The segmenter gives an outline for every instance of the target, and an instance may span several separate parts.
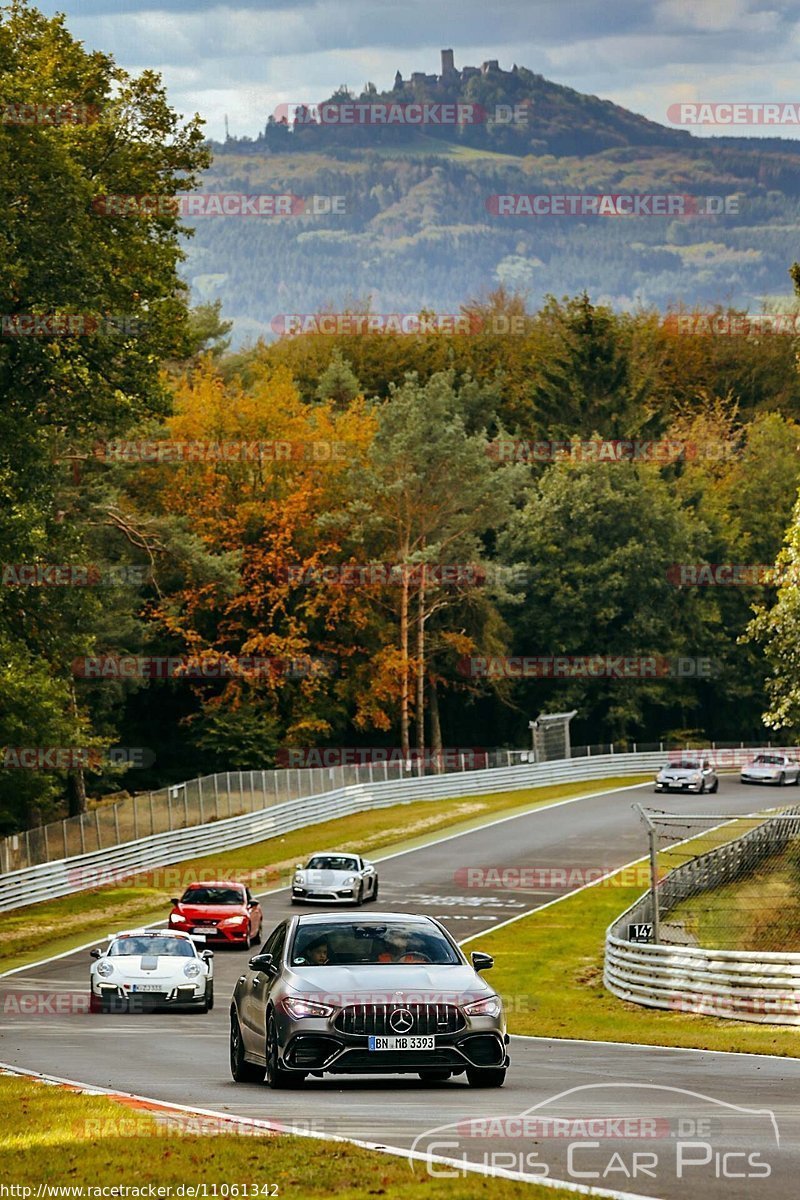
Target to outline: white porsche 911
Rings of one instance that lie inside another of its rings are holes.
[[[139,929],[110,935],[108,947],[92,949],[91,956],[94,960],[90,969],[90,1012],[126,1011],[130,1012],[163,1007],[191,1007],[207,1013],[213,1006],[213,951],[198,950],[193,937],[179,931]]]
[[[763,752],[755,756],[752,761],[742,767],[740,774],[740,783],[759,783],[780,786],[789,783],[800,787],[800,762],[792,756],[781,752]]]
[[[313,854],[305,865],[297,864],[291,890],[291,902],[296,903],[305,901],[323,903],[349,903],[358,906],[366,900],[376,900],[378,895],[378,875],[374,865],[360,856],[342,852],[321,852]]]

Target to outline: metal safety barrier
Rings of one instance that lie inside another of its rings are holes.
[[[618,998],[648,1007],[768,1024],[800,1025],[800,953],[710,949],[703,947],[629,941],[627,927],[653,922],[652,896],[648,891],[611,924],[606,933],[604,973],[604,986]],[[658,884],[659,908],[666,914],[683,900],[749,875],[761,861],[784,848],[791,839],[800,836],[800,807],[785,810],[780,821],[768,818],[752,830],[672,870]]]
[[[657,751],[633,754],[615,754],[397,780],[354,784],[286,801],[265,804],[263,797],[256,811],[140,838],[110,847],[49,862],[0,875],[0,912],[124,879],[139,872],[228,849],[249,845],[305,826],[367,810],[410,802],[453,799],[548,786],[553,784],[651,773],[663,764],[664,754]],[[254,779],[255,795],[260,793],[259,779]],[[257,778],[262,772],[250,772]]]

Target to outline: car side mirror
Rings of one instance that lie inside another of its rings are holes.
[[[102,956],[103,952],[101,948],[95,947],[90,952],[90,956],[94,959],[98,959]]]
[[[200,956],[203,960],[208,961],[214,957],[214,951],[208,949],[201,951]]]
[[[247,902],[247,907],[251,909],[255,907],[256,907],[258,902],[252,899]]]
[[[276,973],[276,968],[273,959],[273,955],[270,953],[254,955],[249,961],[249,965],[252,970],[269,974]]]
[[[481,952],[476,951],[471,953],[471,960],[473,968],[476,972],[491,969],[494,965],[494,959],[491,955]]]
[[[180,900],[177,898],[171,898],[170,902],[172,906],[177,906],[180,904]]]

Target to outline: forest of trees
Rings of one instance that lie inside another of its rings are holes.
[[[0,53],[21,100],[36,101],[46,79],[49,101],[98,106],[100,120],[68,126],[0,124],[0,186],[8,219],[0,239],[0,291],[5,334],[0,340],[0,830],[7,832],[80,810],[92,796],[179,780],[205,771],[270,766],[287,746],[523,746],[531,716],[575,707],[574,742],[643,740],[680,736],[746,739],[799,734],[797,568],[800,572],[800,381],[795,334],[728,318],[694,327],[692,313],[618,312],[581,290],[531,310],[512,286],[460,303],[464,323],[454,332],[310,333],[236,350],[219,304],[192,309],[180,276],[181,226],[170,210],[99,217],[95,197],[128,192],[174,196],[193,187],[209,160],[198,125],[175,118],[155,75],[129,79],[105,56],[83,51],[58,19],[19,6],[0,23]],[[640,677],[527,678],[464,669],[473,660],[594,655],[703,661],[711,672]],[[72,336],[9,336],[25,317],[91,316],[91,331]],[[681,568],[755,564],[742,580],[693,585]],[[82,748],[90,757],[26,765],[25,748]],[[145,763],[132,769],[111,761],[111,747],[146,749]]]

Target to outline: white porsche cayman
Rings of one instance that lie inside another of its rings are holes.
[[[107,948],[95,948],[90,952],[94,961],[90,969],[90,1012],[139,1011],[161,1007],[192,1007],[207,1013],[213,1006],[213,952],[209,950],[198,951],[193,936],[177,931],[139,929],[110,935]]]
[[[304,901],[324,903],[347,903],[359,905],[366,900],[376,900],[378,895],[378,876],[374,865],[360,856],[342,852],[321,852],[312,855],[306,864],[297,864],[291,891],[292,904]]]

